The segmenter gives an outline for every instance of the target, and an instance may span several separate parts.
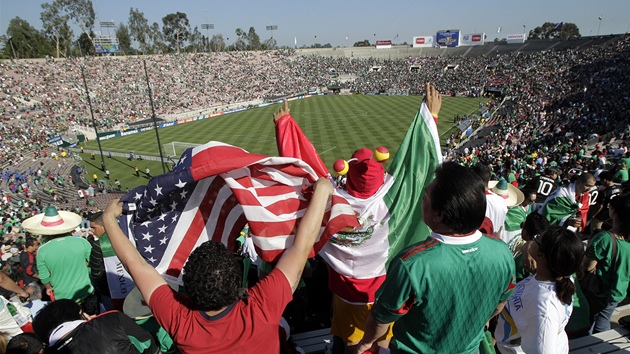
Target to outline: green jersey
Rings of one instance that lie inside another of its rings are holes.
[[[379,289],[372,313],[378,323],[389,323],[394,321],[394,338],[390,346],[391,353],[476,353],[483,336],[484,326],[499,303],[507,300],[511,295],[515,286],[515,270],[512,255],[504,242],[476,232],[470,236],[460,237],[449,237],[433,233],[431,237],[402,251],[391,262],[385,281]]]
[[[600,285],[607,289],[611,289],[611,299],[614,301],[621,301],[626,297],[627,291],[630,281],[630,243],[624,240],[617,239],[617,252],[615,270],[611,277],[612,255],[612,239],[610,233],[603,231],[594,235],[586,251],[586,257],[597,260],[597,273]]]
[[[94,290],[89,275],[89,269],[87,265],[90,256],[91,246],[87,240],[80,238],[68,236],[54,238],[39,248],[36,261],[40,279],[44,283],[50,283],[53,288],[56,299],[70,299],[76,301],[84,300],[94,292]]]

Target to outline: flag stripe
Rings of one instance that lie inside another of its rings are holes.
[[[215,177],[207,190],[203,199],[207,203],[202,203],[198,209],[188,229],[172,259],[166,272],[170,276],[178,277],[181,270],[188,256],[192,251],[200,236],[201,232],[205,227],[206,223],[216,201],[217,190],[224,185],[223,179]]]

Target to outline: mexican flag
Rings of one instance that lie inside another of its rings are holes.
[[[506,216],[503,229],[501,233],[500,237],[509,247],[513,254],[515,253],[517,247],[523,243],[521,236],[522,229],[521,225],[525,220],[527,216],[531,211],[531,206],[529,211],[525,211],[520,205],[509,208]]]
[[[115,309],[122,311],[124,300],[131,290],[136,287],[130,275],[124,267],[114,251],[107,234],[103,234],[98,240],[100,244],[102,253],[106,276],[111,298]]]
[[[373,302],[375,293],[384,280],[386,269],[389,259],[411,244],[424,240],[431,232],[422,220],[421,200],[425,187],[434,177],[434,170],[441,162],[441,153],[436,123],[425,103],[422,103],[401,144],[382,185],[375,194],[365,199],[352,196],[342,189],[338,193],[349,202],[358,217],[361,227],[339,232],[323,247],[319,254],[324,258],[330,267],[329,278],[329,286],[334,293],[347,301],[355,303],[364,303]],[[322,176],[330,175],[316,151],[291,116],[287,114],[276,121],[276,137],[280,155],[301,158]]]

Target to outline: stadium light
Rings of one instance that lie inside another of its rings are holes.
[[[207,34],[207,38],[208,48],[207,47],[209,54],[210,52],[210,44],[209,31],[210,29],[214,29],[214,24],[204,23],[202,25],[201,23],[201,28],[206,30]]]
[[[276,25],[268,25],[267,27],[266,25],[266,30],[270,30],[271,32],[271,37],[273,40],[273,31],[278,29],[278,26]]]
[[[599,17],[598,16],[599,22],[597,34],[599,37],[600,33],[600,30],[601,26],[602,16],[600,16]]]
[[[100,23],[100,27],[107,28],[115,28],[115,22],[113,21],[101,21]]]

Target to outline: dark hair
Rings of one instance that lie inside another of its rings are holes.
[[[487,185],[491,178],[492,173],[489,167],[483,164],[478,164],[474,166],[473,165],[472,170],[473,172],[480,176],[485,186],[486,185]]]
[[[42,341],[33,333],[26,333],[26,332],[17,335],[10,340],[6,348],[6,354],[37,354],[40,350],[44,349],[44,345]]]
[[[192,252],[184,268],[183,281],[186,291],[199,310],[204,311],[216,311],[233,303],[238,300],[239,288],[242,282],[242,273],[236,260],[227,248],[223,244],[216,242],[208,241],[203,243]]]
[[[565,304],[570,304],[575,290],[575,285],[569,277],[578,270],[582,262],[584,255],[584,247],[579,237],[573,232],[567,229],[559,227],[553,227],[543,233],[540,242],[540,250],[545,256],[546,261],[551,274],[556,280],[556,294],[561,302]]]
[[[534,235],[541,234],[551,226],[548,220],[543,216],[537,212],[533,212],[528,215],[522,225],[522,229],[524,229],[530,237],[533,237]]]
[[[33,237],[27,237],[25,241],[24,248],[27,248],[34,245],[37,241],[37,239]]]
[[[605,170],[605,171],[600,172],[599,177],[601,182],[602,178],[603,179],[610,181],[614,180],[613,179],[613,174],[609,171]]]
[[[465,167],[454,162],[447,162],[437,167],[435,172],[436,176],[434,186],[431,192],[431,206],[434,210],[442,215],[442,222],[450,228],[453,232],[463,234],[472,232],[478,229],[484,221],[487,201],[486,200],[484,183],[480,177],[469,168]]]
[[[78,320],[82,319],[80,306],[74,301],[67,299],[60,299],[50,303],[40,310],[33,321],[33,329],[36,335],[47,344],[51,333],[56,327],[66,322]]]
[[[552,166],[548,166],[550,167],[545,168],[544,172],[543,170],[544,175],[549,176],[553,174],[557,174],[560,175],[560,170],[558,167]]]
[[[581,174],[577,177],[576,181],[578,181],[582,183],[586,183],[589,181],[594,181],[596,180],[593,174],[586,172]]]
[[[102,218],[103,212],[101,211],[97,211],[99,212],[88,213],[86,220],[87,219],[91,223],[95,223],[99,225],[103,225],[103,221]]]
[[[609,207],[612,207],[618,216],[620,223],[618,230],[619,233],[625,240],[630,241],[630,218],[627,216],[630,216],[630,194],[625,193],[617,196],[611,199],[609,203]]]

